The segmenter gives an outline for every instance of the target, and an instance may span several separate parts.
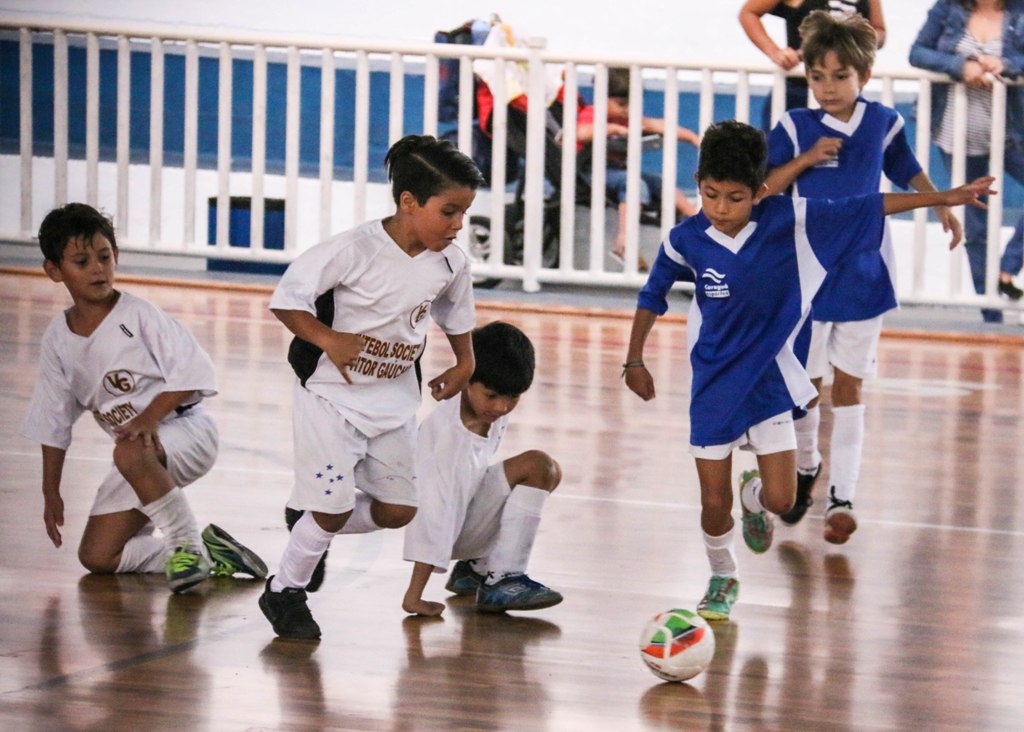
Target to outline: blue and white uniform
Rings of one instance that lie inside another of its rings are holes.
[[[702,211],[671,230],[662,245],[647,282],[638,297],[638,306],[660,315],[667,310],[666,296],[675,281],[695,275],[696,287],[689,314],[688,333],[692,378],[690,413],[692,446],[722,445],[737,440],[753,425],[807,403],[817,394],[793,350],[793,342],[827,273],[850,257],[880,247],[885,217],[880,193],[839,200],[809,199],[770,196],[754,207],[748,224],[734,239],[715,229]]]
[[[878,192],[882,172],[897,186],[908,189],[909,183],[922,170],[907,141],[903,117],[895,110],[878,103],[859,99],[849,122],[843,122],[819,109],[798,109],[787,112],[768,136],[768,168],[782,166],[809,149],[822,137],[837,137],[843,141],[838,157],[804,171],[793,184],[793,196],[807,198],[841,198]],[[894,260],[891,241],[887,233],[881,248],[873,247],[843,261],[842,265],[830,271],[813,303],[812,316],[815,321],[838,322],[868,320],[897,307]]]

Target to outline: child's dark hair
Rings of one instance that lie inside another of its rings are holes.
[[[388,150],[384,161],[391,184],[394,201],[398,204],[402,191],[410,191],[420,205],[424,205],[429,198],[447,189],[457,187],[468,187],[474,190],[485,184],[485,179],[472,159],[460,151],[449,141],[426,135],[408,135],[399,140]]]
[[[697,175],[697,180],[711,179],[721,182],[729,181],[746,185],[756,194],[766,179],[767,146],[763,132],[733,119],[710,125],[701,139]]]
[[[877,45],[877,34],[867,18],[858,14],[838,18],[823,10],[814,10],[800,24],[801,47],[805,68],[809,74],[814,67],[823,63],[825,57],[830,51],[835,53],[839,64],[853,68],[862,76],[866,76],[873,67]]]
[[[532,383],[535,367],[535,352],[531,341],[519,328],[502,321],[495,321],[473,330],[472,337],[476,366],[469,383],[479,383],[503,396],[516,397],[527,391]]]
[[[630,69],[627,67],[610,67],[608,70],[608,87],[607,96],[610,98],[619,98],[628,100],[630,95]]]
[[[81,203],[69,203],[49,211],[41,224],[38,235],[40,247],[46,260],[59,265],[66,247],[70,241],[80,239],[89,240],[98,233],[104,236],[116,251],[117,245],[113,224],[109,218],[91,206]]]

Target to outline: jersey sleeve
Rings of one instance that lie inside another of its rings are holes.
[[[141,338],[154,357],[165,383],[165,391],[172,392],[194,391],[198,396],[186,400],[183,404],[195,404],[202,398],[214,396],[217,392],[215,368],[210,357],[187,328],[179,322],[159,309],[146,303],[148,311],[140,320]]]
[[[790,130],[783,123],[791,118],[787,113],[775,126],[770,132],[767,137],[768,152],[767,165],[769,170],[785,164],[794,159],[797,155],[796,145]]]
[[[454,277],[435,299],[431,306],[431,316],[444,333],[451,335],[457,335],[471,331],[475,325],[475,304],[469,258],[464,256],[460,258],[452,257],[449,261],[461,262],[461,267],[455,271]]]
[[[905,119],[897,112],[886,138],[884,149],[883,169],[887,177],[895,184],[905,189],[909,188],[909,182],[922,171],[922,167],[913,152],[907,139],[905,131]]]
[[[56,351],[56,345],[48,330],[41,343],[40,372],[20,431],[23,436],[40,444],[66,450],[71,444],[72,426],[85,410],[75,399]]]
[[[827,270],[834,268],[839,261],[854,254],[880,248],[884,230],[884,214],[882,194],[876,193],[839,199],[794,199],[795,221],[798,232],[802,229],[811,248],[822,266]]]
[[[671,244],[672,231],[668,238],[663,241],[645,284],[638,294],[637,307],[651,311],[660,316],[668,310],[667,295],[676,281],[694,281],[694,270]]]
[[[269,306],[273,310],[290,310],[305,311],[316,316],[316,301],[319,296],[347,280],[352,266],[352,258],[347,255],[348,248],[336,240],[328,240],[312,247],[301,254],[289,265],[274,291]]]

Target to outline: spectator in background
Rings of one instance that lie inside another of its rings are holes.
[[[624,259],[626,240],[626,199],[627,177],[625,153],[609,148],[607,152],[606,187],[608,198],[617,202],[618,218],[617,234],[611,253],[612,258],[621,263]],[[608,81],[608,101],[606,134],[610,138],[624,138],[628,135],[630,70],[622,67],[609,68]],[[640,189],[640,202],[643,209],[658,209],[663,178],[657,173],[641,172]],[[594,137],[594,105],[586,105],[579,110],[577,120],[577,143],[581,149],[592,144]],[[697,211],[696,206],[676,187],[675,196],[675,208],[678,220],[691,216]],[[664,120],[659,118],[642,117],[642,133],[663,135],[665,130]],[[684,127],[677,127],[676,140],[699,146],[699,137],[695,132]],[[643,257],[639,257],[638,266],[639,271],[645,271],[649,268]],[[591,174],[585,169],[582,175],[588,184]]]
[[[858,13],[867,18],[876,32],[878,49],[884,45],[886,30],[882,12],[881,0],[746,0],[739,13],[739,22],[752,43],[783,71],[790,71],[803,61],[800,50],[801,41],[799,30],[800,24],[814,10],[824,10],[839,16],[846,16]],[[787,77],[785,109],[804,108],[808,103],[808,88],[806,77]],[[786,46],[778,46],[763,27],[762,16],[766,14],[782,17],[786,24]],[[763,112],[762,129],[768,131],[772,128],[771,109],[771,96],[769,95]]]
[[[1024,71],[1024,0],[939,0],[932,8],[910,51],[910,63],[914,66],[948,75],[967,86],[966,174],[968,179],[987,172],[990,154],[992,84],[1002,78],[1018,78]],[[1007,90],[1007,122],[1004,164],[1005,172],[1024,185],[1024,87],[1010,85]],[[987,214],[981,209],[968,209],[965,214],[966,248],[975,292],[984,293],[987,250]],[[934,84],[932,107],[932,135],[947,168],[951,168],[954,137],[953,105],[948,104],[950,84]],[[1013,278],[1021,269],[1024,252],[1024,220],[1022,216],[1001,258],[998,291],[1013,300],[1019,300],[1024,292],[1014,284]],[[983,309],[982,314],[986,322],[1002,322],[1003,316],[1000,310]]]

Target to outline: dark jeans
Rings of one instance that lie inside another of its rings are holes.
[[[984,293],[987,255],[987,211],[967,205],[964,216],[965,246],[975,292]],[[1024,253],[1024,216],[1017,222],[1013,233],[1000,259],[1000,271],[1015,275],[1021,270]],[[1024,184],[1024,155],[1015,150],[1007,150],[1004,164],[1005,173]],[[989,156],[967,156],[966,161],[966,178],[968,182],[988,174]],[[1002,310],[983,309],[982,314],[985,322],[1003,322]],[[951,170],[952,158],[950,154],[940,151],[947,170]]]

